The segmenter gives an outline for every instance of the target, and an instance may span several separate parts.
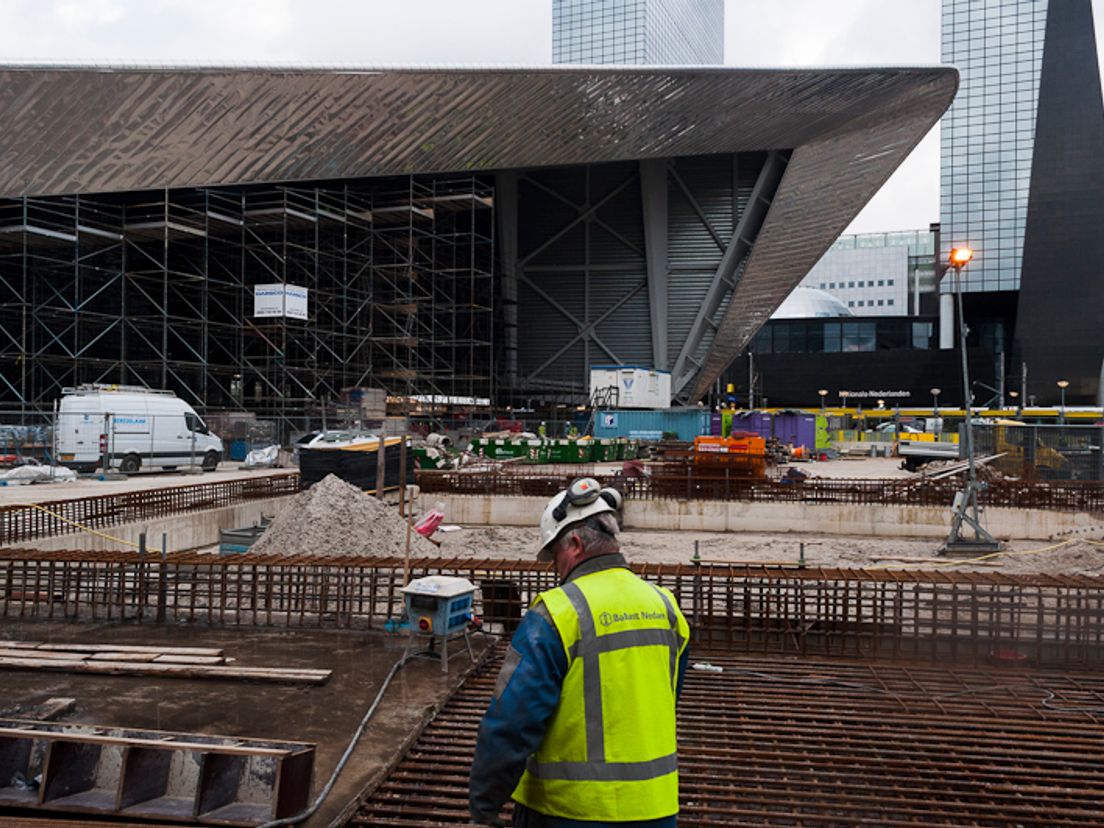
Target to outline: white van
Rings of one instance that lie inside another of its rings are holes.
[[[108,454],[110,466],[127,474],[145,468],[171,469],[192,464],[193,460],[205,470],[214,470],[222,458],[223,444],[219,437],[211,433],[190,405],[169,391],[159,391],[130,386],[87,385],[74,388],[66,388],[60,401],[57,429],[57,447],[59,463],[79,471],[92,471],[103,465],[102,457]]]

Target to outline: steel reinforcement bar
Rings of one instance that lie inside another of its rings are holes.
[[[786,503],[892,505],[948,507],[961,489],[961,482],[949,479],[814,479],[801,482],[771,479],[747,479],[724,467],[687,464],[655,464],[648,466],[648,475],[602,474],[595,475],[602,484],[616,486],[630,499],[720,500]],[[417,481],[423,492],[480,495],[550,497],[565,488],[572,479],[588,471],[548,473],[544,471],[509,468],[498,471],[418,471]],[[1104,483],[1096,481],[998,481],[989,483],[981,496],[983,505],[994,507],[1025,508],[1065,511],[1104,512]]]
[[[253,500],[292,495],[299,491],[299,472],[290,472],[243,479],[157,488],[71,499],[47,501],[34,504],[19,503],[0,506],[0,547],[80,531],[76,524],[98,530],[127,523],[166,517],[187,512],[231,506]]]
[[[635,567],[642,577],[671,588],[689,619],[697,644],[736,652],[980,663],[995,661],[1092,668],[1104,666],[1104,576],[1031,576],[994,573],[832,569],[750,565],[647,564]],[[127,552],[76,553],[5,550],[0,555],[0,619],[163,621],[227,625],[360,628],[396,623],[402,614],[403,561],[398,558],[173,554],[164,559]],[[536,594],[557,584],[550,566],[530,561],[422,558],[412,561],[409,575],[443,574],[467,577],[480,586],[476,610],[484,621],[511,630]]]
[[[681,826],[917,826],[1022,826],[1026,828],[1101,825],[1100,801],[1104,801],[1104,675],[1047,671],[946,668],[785,659],[776,656],[748,658],[722,653],[695,653],[694,660],[707,660],[723,672],[690,671],[678,708]],[[468,678],[352,818],[350,825],[407,828],[467,824],[468,778],[480,720],[491,698],[497,663]]]

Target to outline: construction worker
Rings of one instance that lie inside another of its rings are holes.
[[[541,421],[538,427],[538,437],[541,439],[547,439],[547,425],[545,421]]]
[[[562,585],[538,595],[512,638],[491,702],[481,724],[470,777],[469,806],[475,824],[501,825],[497,814],[510,797],[515,801],[513,825],[528,828],[578,828],[608,825],[666,828],[675,826],[678,809],[675,704],[686,671],[689,628],[671,592],[634,576],[620,552],[616,515],[618,499],[592,478],[581,478],[551,499],[541,517],[538,560],[552,560]]]

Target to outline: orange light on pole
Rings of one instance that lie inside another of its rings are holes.
[[[971,261],[974,255],[974,251],[968,247],[957,247],[950,250],[950,265],[958,270],[963,267]]]

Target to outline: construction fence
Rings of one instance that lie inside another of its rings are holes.
[[[292,495],[299,491],[300,479],[298,472],[288,472],[243,479],[167,487],[53,501],[34,504],[20,503],[0,505],[0,547],[56,536],[80,532],[85,528],[100,530],[128,523],[162,518],[187,512],[232,506],[249,501]]]
[[[727,468],[673,463],[649,465],[647,475],[599,474],[589,467],[551,474],[543,470],[516,468],[503,470],[457,471],[419,471],[417,481],[423,492],[480,495],[550,497],[562,490],[576,477],[592,473],[600,483],[617,487],[630,499],[711,500],[821,504],[847,504],[948,507],[963,484],[950,478],[935,480],[924,478],[890,479],[844,479],[770,480],[748,479]],[[1048,482],[1003,480],[989,483],[980,496],[985,506],[1069,511],[1104,512],[1104,483],[1097,481],[1054,481]]]
[[[686,615],[696,644],[738,652],[982,663],[996,660],[1052,666],[1104,667],[1104,578],[1097,576],[1020,576],[980,572],[829,569],[735,564],[647,564],[634,567],[643,578],[671,589]],[[474,611],[493,632],[512,632],[536,594],[559,583],[550,565],[529,561],[417,558],[407,566],[398,558],[239,555],[222,557],[184,553],[153,555],[5,550],[0,556],[0,617],[6,620],[95,621],[301,628],[401,628],[404,585],[413,577],[438,574],[466,577],[479,587]]]

